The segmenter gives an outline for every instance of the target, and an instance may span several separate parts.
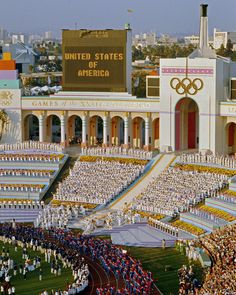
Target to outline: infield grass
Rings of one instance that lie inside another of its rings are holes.
[[[18,272],[16,276],[12,276],[11,281],[10,279],[11,284],[15,286],[17,295],[39,295],[42,291],[46,289],[50,295],[51,290],[64,290],[68,282],[72,282],[73,279],[71,269],[67,268],[62,268],[62,272],[61,276],[54,276],[51,272],[50,268],[50,264],[44,261],[44,255],[42,255],[38,252],[27,249],[27,252],[31,259],[37,256],[41,257],[42,281],[39,281],[39,269],[27,273],[25,281],[23,275]],[[4,244],[0,242],[0,253],[2,253],[2,246],[5,245],[5,249],[9,249],[10,256],[17,264],[19,268],[20,264],[24,265],[24,262],[22,258],[22,248],[18,247],[18,251],[16,253],[13,247],[8,244]],[[12,271],[10,271],[10,275],[14,275]]]
[[[161,292],[165,295],[178,294],[178,277],[177,273],[178,269],[182,267],[183,264],[188,265],[190,264],[188,259],[185,255],[180,253],[177,249],[173,248],[168,248],[164,249],[160,248],[149,248],[127,247],[121,247],[128,250],[128,254],[137,259],[141,261],[144,269],[152,272],[157,286]],[[190,263],[194,265],[194,271],[197,277],[200,281],[202,278],[202,269],[200,263]]]

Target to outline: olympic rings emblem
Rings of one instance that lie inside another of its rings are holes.
[[[202,80],[198,78],[193,79],[195,80],[191,80],[191,79],[186,77],[183,79],[182,80],[176,77],[174,78],[172,78],[170,82],[170,86],[180,95],[187,94],[192,95],[196,95],[198,91],[200,91],[203,87],[204,84]]]

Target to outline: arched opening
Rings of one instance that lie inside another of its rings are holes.
[[[46,124],[47,136],[47,140],[48,142],[59,143],[61,142],[61,125],[60,118],[56,115],[51,115],[47,117]]]
[[[226,137],[227,147],[227,153],[230,154],[235,154],[236,152],[236,123],[231,122],[226,125],[226,131],[227,139]]]
[[[117,116],[116,116],[112,118],[111,123],[111,135],[112,145],[118,146],[124,144],[124,121],[121,117]]]
[[[155,149],[159,148],[160,144],[159,139],[160,121],[159,118],[157,118],[153,121],[152,126],[152,133],[153,145],[154,149]]]
[[[82,140],[82,120],[79,116],[75,115],[72,115],[72,116],[68,118],[68,136],[69,144],[80,144]]]
[[[94,116],[90,118],[89,125],[89,132],[90,136],[89,145],[93,146],[102,145],[103,141],[103,119],[99,116]]]
[[[198,148],[199,140],[199,110],[197,105],[195,101],[189,98],[183,98],[176,104],[175,113],[175,149],[177,150],[194,149]]]
[[[135,117],[133,120],[133,133],[132,131],[133,137],[133,147],[136,148],[142,148],[145,144],[145,122],[143,118],[139,117]]]
[[[26,117],[24,120],[24,140],[27,141],[27,140],[38,141],[39,139],[39,121],[38,117],[32,114],[31,114],[27,116]]]

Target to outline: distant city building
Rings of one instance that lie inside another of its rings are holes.
[[[199,36],[195,35],[191,35],[189,36],[185,36],[184,38],[186,46],[187,45],[191,44],[195,46],[198,46],[199,44]],[[212,47],[214,42],[213,41],[213,37],[209,37],[208,43],[209,44],[207,45]]]
[[[162,34],[160,38],[158,39],[158,43],[160,43],[164,45],[171,45],[177,43],[178,41],[177,37],[171,37],[170,35],[166,34]]]
[[[31,44],[38,42],[41,42],[43,38],[42,37],[41,35],[31,34],[33,35],[30,35],[28,40],[30,45]]]
[[[236,32],[226,32],[220,31],[215,28],[214,31],[214,45],[213,45],[215,49],[219,49],[221,46],[222,45],[226,48],[228,40],[231,40],[232,44],[235,45],[236,45]],[[234,47],[236,50],[235,46]]]
[[[0,27],[0,41],[5,41],[7,38],[7,31],[3,28]]]
[[[44,34],[44,39],[47,40],[52,40],[53,38],[53,33],[50,31],[46,31]]]
[[[149,46],[153,46],[156,45],[157,41],[157,38],[156,33],[154,33],[150,32],[152,33],[147,33],[137,34],[133,37],[132,44],[137,47],[138,46],[145,47]]]
[[[28,43],[28,39],[26,35],[24,34],[13,34],[12,37],[12,44],[17,44],[18,42],[27,43]]]
[[[195,46],[198,46],[199,44],[199,35],[193,35],[189,36],[185,36],[184,38],[186,46],[187,45],[191,44]]]

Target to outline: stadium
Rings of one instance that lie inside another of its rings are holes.
[[[1,294],[82,294],[109,295],[182,294],[235,294],[236,192],[236,136],[235,132],[236,116],[235,88],[236,82],[236,64],[229,59],[218,56],[208,44],[208,26],[207,5],[201,5],[199,47],[186,58],[160,59],[160,75],[146,76],[147,97],[141,99],[131,94],[131,30],[128,25],[124,30],[62,30],[63,66],[63,78],[62,91],[46,96],[26,96],[22,94],[15,63],[9,52],[4,52],[0,64],[0,287]]]

